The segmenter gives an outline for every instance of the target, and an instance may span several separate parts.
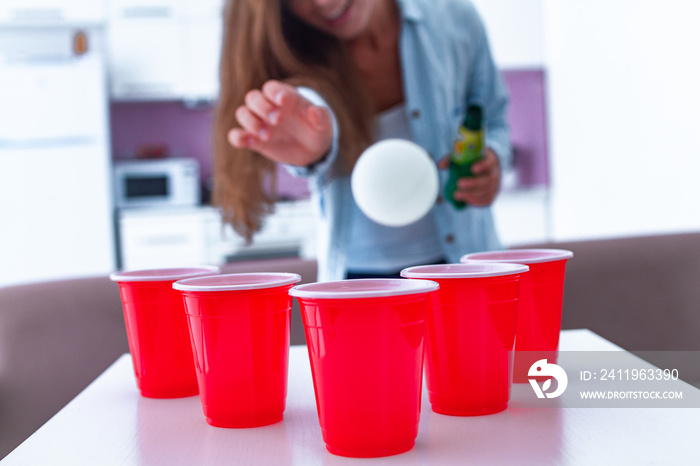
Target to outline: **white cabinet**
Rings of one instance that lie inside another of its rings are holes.
[[[0,5],[0,23],[12,23],[33,24],[52,23],[57,21],[74,23],[85,22],[102,22],[105,17],[105,0],[1,0]]]
[[[182,48],[177,0],[162,0],[139,2],[135,0],[111,0],[109,12],[108,31],[109,65],[112,98],[137,99],[144,97],[163,99],[178,97],[182,91],[182,77],[183,63],[181,55]]]
[[[223,29],[222,20],[223,0],[185,0],[183,8],[184,21],[182,23],[182,31],[183,45],[182,54],[185,65],[183,72],[183,88],[182,92],[184,100],[214,100],[218,94],[219,81],[219,64]]]
[[[221,13],[224,0],[110,0],[108,37],[110,53],[109,66],[111,77],[111,96],[117,100],[213,100],[217,93],[217,79],[221,34]]]
[[[235,259],[289,255],[297,255],[307,258],[315,257],[315,221],[309,201],[278,204],[274,213],[266,219],[262,228],[255,236],[252,244],[246,245],[242,237],[233,232],[230,226],[222,224],[218,211],[214,208],[206,207],[163,209],[143,209],[121,210],[119,216],[121,269],[132,269],[208,264],[221,264]]]
[[[0,286],[33,281],[109,273],[114,267],[113,209],[111,201],[108,114],[102,31],[99,25],[74,27],[62,22],[54,22],[51,27],[0,27],[0,193]],[[88,47],[75,49],[76,38]]]
[[[218,73],[222,34],[222,13],[225,0],[107,0],[109,4],[109,34],[111,89],[112,98],[118,100],[214,100],[218,93]],[[542,0],[473,0],[486,26],[496,64],[503,69],[519,69],[542,68],[544,61]]]
[[[121,264],[123,269],[138,269],[154,267],[163,267],[192,265],[209,263],[206,246],[206,213],[195,210],[162,211],[144,215],[147,211],[123,211],[119,216]]]

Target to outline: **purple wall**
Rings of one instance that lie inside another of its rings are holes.
[[[547,185],[549,181],[546,106],[545,81],[546,77],[543,70],[519,70],[517,71],[503,71],[503,75],[510,94],[510,104],[508,112],[508,117],[511,128],[511,138],[514,150],[514,163],[518,176],[519,187],[525,187],[541,185]]]
[[[167,146],[170,156],[184,156],[196,158],[200,163],[202,181],[207,185],[212,175],[211,143],[212,107],[187,108],[180,102],[113,102],[110,108],[112,147],[113,160],[133,159],[140,146],[147,145],[153,146],[162,145]],[[308,190],[304,181],[293,178],[283,170],[279,170],[279,193],[281,197],[300,198],[308,196]]]
[[[202,164],[202,176],[207,177],[211,175],[210,148],[210,129],[212,121],[211,107],[188,109],[178,102],[149,102],[127,103],[116,102],[111,104],[111,119],[112,151],[115,161],[134,157],[139,146],[146,145],[167,145],[170,156],[189,156],[197,158]]]
[[[203,182],[208,182],[212,173],[211,150],[212,107],[185,108],[180,102],[113,102],[111,106],[112,155],[115,161],[134,157],[139,147],[145,145],[163,145],[168,148],[170,156],[187,156],[196,158],[200,163]],[[547,158],[547,149],[544,81],[545,77],[543,70],[503,71],[510,96],[509,118],[514,149],[514,160],[520,187],[548,184]],[[305,181],[293,178],[281,169],[279,186],[280,196],[295,198],[309,196]]]

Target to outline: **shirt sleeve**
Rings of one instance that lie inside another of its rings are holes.
[[[502,77],[493,60],[485,28],[478,14],[474,10],[472,26],[476,39],[477,47],[473,67],[472,84],[468,97],[468,102],[481,104],[484,110],[486,134],[486,146],[492,149],[499,157],[502,167],[508,166],[511,162],[511,151],[510,134],[507,117],[508,94]]]
[[[314,177],[321,179],[328,177],[333,166],[339,155],[339,129],[336,117],[333,111],[328,105],[326,101],[313,89],[306,87],[299,87],[297,89],[301,96],[305,98],[315,105],[323,107],[327,109],[331,117],[332,129],[333,132],[331,146],[328,152],[318,161],[310,165],[304,166],[299,166],[287,164],[281,164],[292,176],[309,178]]]

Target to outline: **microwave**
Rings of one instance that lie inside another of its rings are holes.
[[[119,161],[115,162],[114,171],[115,204],[117,208],[150,208],[195,206],[200,203],[200,170],[198,162],[192,158],[163,158],[165,159]]]

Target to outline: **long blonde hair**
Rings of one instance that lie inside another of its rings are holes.
[[[274,162],[251,150],[234,148],[227,140],[229,129],[239,126],[235,118],[235,111],[244,101],[245,94],[252,89],[259,89],[267,80],[276,79],[313,88],[323,96],[335,113],[340,129],[340,164],[336,167],[339,175],[348,174],[358,156],[371,140],[371,109],[368,98],[348,51],[341,41],[306,25],[289,12],[281,0],[229,0],[224,14],[224,31],[220,67],[220,93],[214,116],[213,139],[214,161],[214,182],[212,202],[220,208],[223,220],[249,241],[259,228],[264,217],[273,210],[276,199],[276,167]]]

